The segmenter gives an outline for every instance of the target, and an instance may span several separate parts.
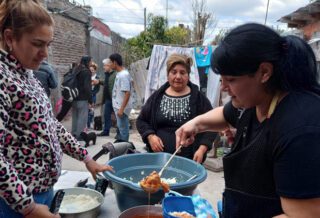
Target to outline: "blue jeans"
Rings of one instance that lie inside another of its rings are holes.
[[[89,109],[88,114],[87,128],[90,128],[91,127],[91,123],[93,123],[94,117],[94,109],[92,108],[93,109]]]
[[[119,111],[116,109],[114,109],[116,115],[118,130],[119,128],[119,133],[117,137],[119,139],[123,141],[129,141],[129,120],[128,116],[124,113],[123,113],[122,117],[119,117],[117,113]]]
[[[111,100],[105,100],[104,109],[104,125],[103,132],[109,134],[112,123],[111,122],[111,116],[113,111],[112,102]]]
[[[80,139],[80,133],[84,131],[86,127],[87,123],[89,106],[88,108],[88,101],[84,100],[80,100],[78,101],[74,101],[72,104],[72,135],[76,137],[78,139]]]
[[[23,218],[23,215],[15,211],[8,205],[6,203],[1,197],[0,199],[0,218]],[[50,209],[51,203],[52,201],[54,196],[54,192],[52,188],[46,192],[35,194],[33,194],[34,201],[39,204],[43,204],[48,206]]]

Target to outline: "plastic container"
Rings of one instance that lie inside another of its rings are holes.
[[[117,203],[120,210],[123,211],[129,208],[141,205],[158,204],[164,197],[164,193],[162,189],[150,196],[150,203],[148,197],[148,193],[144,192],[138,183],[143,178],[149,175],[153,170],[159,172],[160,170],[171,156],[171,154],[165,153],[140,153],[136,154],[132,154],[116,157],[106,163],[114,167],[115,173],[110,172],[108,171],[104,172],[105,177],[110,181],[115,192]],[[161,178],[175,178],[178,182],[174,184],[170,184],[170,189],[178,192],[184,195],[192,195],[197,185],[205,180],[207,176],[205,168],[201,165],[184,157],[175,156],[169,165],[164,171]],[[186,181],[194,175],[198,176],[190,181]]]
[[[194,205],[191,198],[190,197],[176,196],[168,196],[170,197],[165,197],[163,200],[162,206],[163,210],[163,214],[164,218],[174,218],[176,217],[169,214],[172,212],[186,212],[196,217],[194,206]]]

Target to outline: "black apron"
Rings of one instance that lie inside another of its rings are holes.
[[[252,120],[256,114],[252,111],[248,113],[244,112],[237,126],[237,133],[235,138],[235,142],[233,146],[232,151],[223,158],[224,172],[226,187],[223,196],[223,218],[269,218],[283,213],[281,206],[280,198],[276,193],[275,182],[274,184],[273,175],[272,144],[272,118],[265,120],[254,136],[247,143],[248,135],[252,130]],[[246,145],[245,147],[241,146],[244,144]]]

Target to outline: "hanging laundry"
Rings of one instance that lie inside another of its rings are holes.
[[[210,67],[210,60],[212,52],[212,46],[203,46],[199,47],[195,47],[194,49],[194,53],[197,66],[198,67],[204,67],[206,68],[205,73],[207,74]]]

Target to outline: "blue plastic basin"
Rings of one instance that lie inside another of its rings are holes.
[[[116,157],[107,162],[107,164],[113,166],[115,173],[110,172],[108,171],[104,172],[105,177],[111,181],[115,193],[118,206],[121,211],[122,211],[135,206],[160,203],[164,197],[164,193],[162,189],[151,195],[149,203],[148,193],[144,192],[138,183],[143,178],[149,175],[153,171],[159,172],[171,155],[167,153],[141,153],[137,154],[132,154]],[[205,168],[201,165],[184,157],[175,156],[169,165],[164,171],[161,178],[176,178],[177,183],[173,184],[170,184],[170,189],[178,192],[184,195],[191,195],[198,184],[202,182],[206,179],[207,175]],[[194,175],[198,176],[190,181],[186,181]]]

